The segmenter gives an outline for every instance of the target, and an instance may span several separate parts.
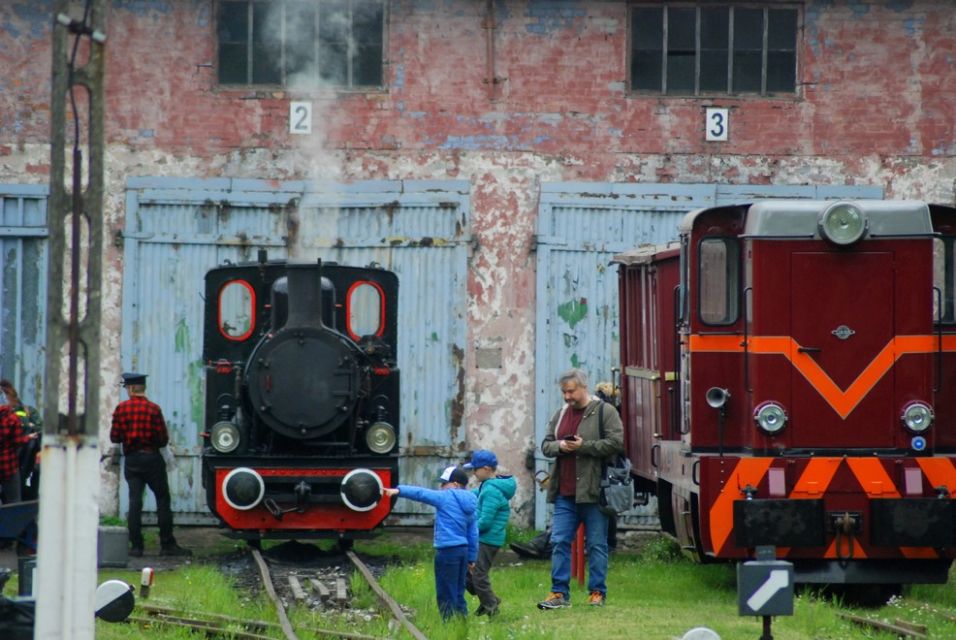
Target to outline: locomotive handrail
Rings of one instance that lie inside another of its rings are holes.
[[[752,392],[749,381],[749,332],[748,323],[749,319],[748,308],[748,298],[752,293],[752,287],[745,287],[743,291],[743,339],[742,343],[743,351],[744,388],[747,393]]]
[[[933,390],[934,394],[939,392],[940,385],[942,378],[942,361],[943,347],[942,345],[943,339],[942,318],[943,314],[942,297],[942,293],[939,287],[934,286],[933,289],[936,300],[937,317],[935,321],[937,332],[936,369]]]

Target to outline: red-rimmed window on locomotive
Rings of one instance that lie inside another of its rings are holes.
[[[220,290],[218,300],[218,323],[219,331],[226,339],[239,342],[244,341],[251,336],[255,328],[256,300],[255,291],[249,283],[243,280],[231,280],[224,284]]]
[[[934,301],[934,321],[946,324],[956,324],[956,259],[954,259],[954,243],[956,243],[956,237],[950,236],[944,236],[934,239],[934,286],[935,290]]]
[[[698,312],[701,322],[710,325],[724,325],[733,324],[738,319],[739,281],[739,247],[737,239],[729,238],[711,237],[702,239],[699,245],[699,284]]]
[[[381,286],[374,282],[364,280],[353,283],[347,292],[346,301],[347,330],[349,335],[353,340],[358,341],[365,336],[382,336],[385,326],[385,296]]]

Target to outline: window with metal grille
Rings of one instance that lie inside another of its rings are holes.
[[[632,6],[630,10],[630,78],[632,91],[680,96],[710,94],[792,94],[796,92],[798,9],[786,6],[722,5],[700,3],[675,5]]]
[[[385,15],[384,0],[224,0],[219,4],[218,23],[218,78],[222,85],[279,85],[296,88],[314,88],[323,86],[351,88],[379,87],[383,85],[383,67]]]

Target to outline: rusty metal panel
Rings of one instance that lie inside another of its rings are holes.
[[[48,187],[44,185],[0,185],[0,287],[0,376],[12,380],[26,404],[41,408],[44,376],[47,291],[47,201]]]
[[[163,407],[178,460],[175,473],[169,475],[177,523],[210,521],[201,489],[200,461],[203,385],[201,353],[203,303],[200,297],[206,270],[226,260],[235,262],[255,260],[257,248],[267,248],[270,257],[307,261],[318,259],[362,266],[374,262],[396,271],[400,280],[399,365],[402,371],[402,482],[431,484],[439,466],[461,457],[465,435],[462,423],[467,255],[471,242],[468,233],[468,183],[458,181],[374,182],[313,187],[298,183],[276,183],[246,180],[197,180],[141,178],[130,181],[127,199],[126,259],[124,290],[123,366],[150,374],[149,395]],[[420,523],[426,510],[402,500],[392,521]],[[122,514],[129,507],[125,486],[120,496]],[[156,510],[149,495],[146,510]]]

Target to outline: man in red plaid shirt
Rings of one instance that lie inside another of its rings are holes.
[[[174,538],[170,491],[166,471],[166,464],[160,450],[168,444],[169,437],[160,407],[146,398],[145,392],[146,374],[123,373],[123,383],[127,390],[129,399],[120,403],[113,412],[110,440],[114,443],[122,444],[125,460],[124,475],[129,488],[129,502],[128,525],[131,546],[129,554],[134,557],[143,556],[142,513],[144,492],[147,485],[153,493],[156,500],[161,549],[160,554],[170,556],[192,555],[190,551],[179,546]]]
[[[4,404],[0,406],[0,490],[2,490],[2,504],[9,504],[21,501],[21,486],[18,450],[27,442],[38,437],[38,433],[28,434],[23,431],[20,419],[15,412],[12,406]]]

